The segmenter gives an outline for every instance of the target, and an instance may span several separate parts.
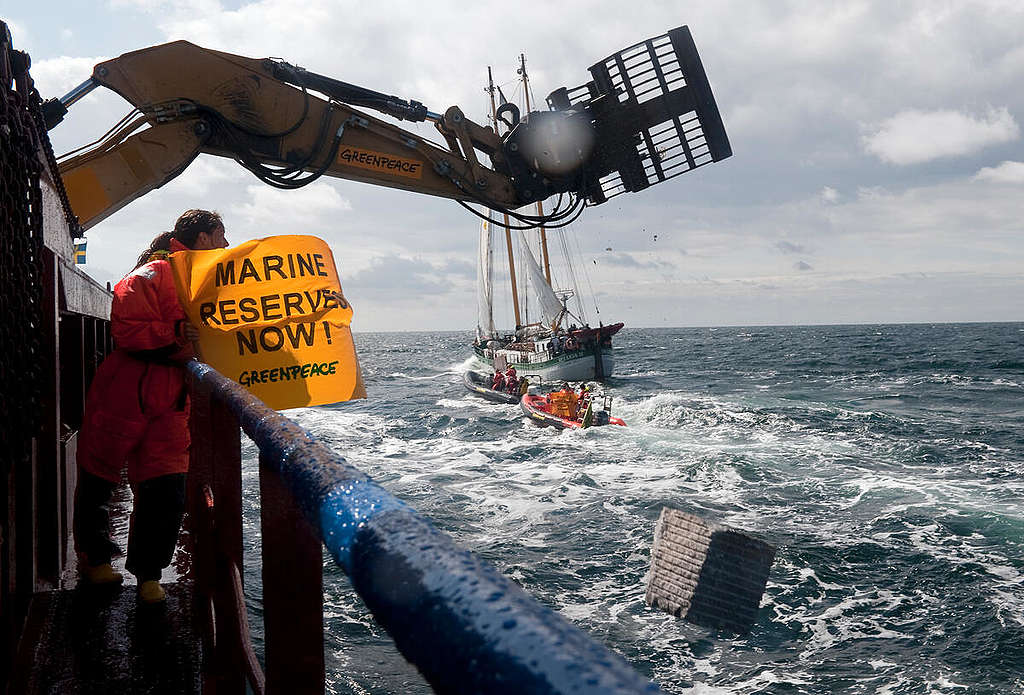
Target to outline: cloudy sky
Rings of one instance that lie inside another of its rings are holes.
[[[734,157],[587,211],[569,230],[569,247],[578,249],[590,320],[660,326],[1024,320],[1024,89],[1024,6],[1018,0],[889,2],[642,2],[564,0],[560,3],[352,2],[345,0],[265,0],[261,2],[202,0],[66,1],[57,17],[48,3],[18,3],[5,11],[17,47],[32,54],[32,73],[43,96],[59,96],[89,76],[95,63],[141,47],[178,39],[250,57],[275,56],[348,82],[423,102],[438,113],[455,104],[483,124],[488,107],[483,87],[488,64],[511,98],[519,52],[525,52],[535,96],[588,80],[587,66],[626,46],[686,23],[694,36],[731,140]],[[126,207],[89,231],[89,272],[102,281],[122,276],[144,245],[189,206],[219,209],[232,241],[280,233],[311,233],[330,242],[355,312],[355,331],[469,329],[475,325],[476,220],[454,202],[325,177],[301,191],[273,190],[230,161],[203,156],[173,182]],[[119,96],[98,90],[77,105],[50,137],[60,154],[100,136],[129,109]],[[432,127],[406,126],[427,137]]]

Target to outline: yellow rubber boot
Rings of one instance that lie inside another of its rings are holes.
[[[139,585],[138,594],[140,600],[145,603],[150,604],[160,603],[166,600],[166,594],[163,588],[157,580],[148,580],[143,582]]]
[[[88,583],[94,585],[106,585],[121,584],[123,581],[123,575],[113,569],[110,563],[104,563],[96,566],[82,565],[82,574]]]

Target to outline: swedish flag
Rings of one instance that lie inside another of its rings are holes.
[[[86,247],[87,241],[83,239],[83,240],[74,243],[74,262],[78,265],[86,264]]]

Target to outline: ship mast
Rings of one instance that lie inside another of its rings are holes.
[[[504,219],[507,247],[508,263],[509,267],[513,307],[515,315],[516,330],[522,325],[520,315],[512,242],[510,226],[509,215],[505,212]],[[500,135],[497,117],[496,118],[495,89],[493,81],[491,67],[488,65],[488,84],[487,91],[489,92],[492,111],[491,117],[494,125],[496,135]]]
[[[546,235],[546,230],[542,225],[539,229],[542,252],[543,262],[545,277],[549,286],[551,286],[551,275],[549,257]],[[524,89],[526,113],[529,114],[531,110],[530,97],[529,81],[525,65],[525,56],[521,52],[520,57],[521,64],[519,71],[521,76]],[[537,201],[537,212],[540,217],[544,216],[542,201]],[[493,104],[493,94],[492,96],[492,106]]]

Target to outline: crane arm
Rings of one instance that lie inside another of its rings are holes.
[[[437,120],[438,127],[455,149],[445,150],[416,135],[332,99],[326,99],[279,79],[282,64],[271,60],[257,60],[205,49],[182,40],[129,53],[96,66],[91,80],[120,94],[142,114],[136,125],[148,124],[148,128],[130,135],[119,129],[96,148],[62,162],[60,168],[73,208],[83,228],[89,228],[133,200],[175,178],[202,152],[235,159],[269,184],[284,188],[298,187],[310,177],[321,174],[474,202],[479,196],[500,207],[520,206],[508,177],[480,164],[473,150],[500,152],[501,142],[491,129],[470,124],[455,106]]]
[[[470,120],[456,105],[439,115],[420,104],[325,77],[276,59],[253,59],[177,41],[128,53],[95,66],[91,79],[59,102],[51,99],[50,128],[60,121],[68,106],[93,87],[104,86],[118,93],[134,106],[140,115],[88,150],[62,160],[59,166],[73,210],[86,230],[125,205],[178,176],[201,152],[233,159],[272,187],[295,188],[326,175],[480,204],[530,223],[566,219],[566,208],[534,219],[513,210],[556,194],[568,193],[574,209],[582,210],[583,198],[596,205],[619,193],[637,191],[707,163],[728,157],[732,152],[688,28],[682,27],[618,52],[590,68],[594,80],[570,91],[563,87],[548,96],[549,111],[520,115],[511,104],[499,110],[510,130],[502,136]],[[359,110],[356,106],[373,109],[402,120],[432,120],[448,148]]]

